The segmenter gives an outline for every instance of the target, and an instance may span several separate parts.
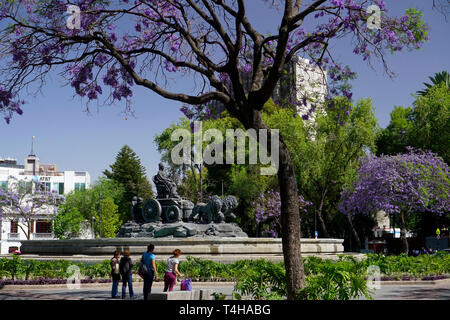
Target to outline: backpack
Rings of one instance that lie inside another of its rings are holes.
[[[129,257],[122,257],[120,261],[119,267],[120,269],[120,273],[123,274],[128,274],[130,270]]]
[[[148,274],[149,272],[148,268],[143,259],[143,257],[140,262],[140,264],[138,270],[138,274],[143,277],[144,276]]]
[[[112,265],[111,266],[111,271],[113,274],[117,274],[121,273],[119,271],[119,264],[118,262],[114,263],[113,263],[113,259],[115,258],[112,258],[111,261]]]

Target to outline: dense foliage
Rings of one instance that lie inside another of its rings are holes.
[[[61,206],[55,216],[53,230],[56,237],[60,239],[79,237],[86,227],[93,228],[95,236],[99,236],[107,238],[115,237],[117,232],[122,224],[121,218],[118,209],[120,204],[123,200],[125,191],[123,186],[113,180],[101,178],[92,185],[89,189],[73,191],[67,195],[65,204]]]
[[[315,230],[319,231],[319,238],[334,237],[345,238],[352,237],[358,242],[360,237],[353,226],[353,221],[342,218],[337,209],[338,204],[343,186],[354,177],[359,164],[358,159],[367,153],[375,151],[375,140],[379,130],[371,99],[360,99],[354,104],[342,98],[338,98],[329,102],[328,109],[318,108],[314,121],[303,123],[302,119],[286,109],[278,110],[272,114],[266,116],[266,120],[272,127],[279,128],[292,154],[295,170],[295,176],[300,195],[313,204],[306,213],[302,213],[302,232],[304,237],[313,237]],[[359,230],[364,230],[365,225],[361,223],[356,226]]]
[[[404,108],[400,106],[396,106],[391,114],[391,119],[389,124],[383,131],[377,140],[377,154],[394,155],[401,152],[405,152],[408,146],[425,150],[429,150],[441,156],[448,165],[450,161],[450,90],[447,82],[443,81],[428,87],[426,91],[416,97],[412,107]]]
[[[141,197],[145,201],[154,197],[152,186],[148,180],[146,174],[146,170],[137,154],[127,145],[124,145],[116,156],[115,162],[110,167],[111,170],[105,170],[104,174],[107,178],[115,181],[124,188],[124,193],[122,199],[115,203],[119,206],[120,219],[123,223],[131,219],[131,202],[134,196]]]

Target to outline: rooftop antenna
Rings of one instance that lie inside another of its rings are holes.
[[[34,151],[34,142],[35,136],[32,136],[31,152],[29,155],[30,156],[35,156]]]

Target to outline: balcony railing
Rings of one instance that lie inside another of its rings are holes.
[[[44,171],[46,172],[40,171],[33,172],[31,171],[25,171],[18,174],[21,175],[35,175],[37,174],[39,176],[64,176],[64,172]]]
[[[33,239],[37,240],[40,239],[53,239],[54,237],[52,233],[33,233]]]
[[[19,233],[8,233],[8,239],[13,240],[19,239],[20,237]]]

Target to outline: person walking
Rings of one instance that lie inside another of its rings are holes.
[[[437,228],[436,233],[436,239],[440,240],[438,239],[440,239],[440,235],[441,233],[439,228]]]
[[[119,298],[118,292],[118,288],[119,282],[121,278],[120,274],[119,265],[121,252],[118,250],[116,250],[113,257],[110,262],[111,268],[112,286],[111,297],[114,298]]]
[[[179,257],[181,254],[181,250],[177,249],[173,251],[173,256],[167,259],[167,267],[165,271],[164,280],[164,292],[168,292],[167,291],[171,292],[172,291],[177,279],[176,276],[183,277],[183,276],[178,270],[179,261]]]
[[[148,300],[148,296],[151,294],[151,290],[153,282],[153,280],[158,280],[157,269],[155,259],[154,250],[154,246],[153,244],[149,244],[147,248],[147,252],[145,252],[142,256],[142,260],[143,262],[146,266],[148,271],[146,274],[142,275],[143,277],[144,283],[143,288],[144,300]]]
[[[126,295],[126,288],[128,284],[129,290],[130,299],[134,299],[134,293],[132,283],[132,277],[133,263],[131,258],[130,257],[130,252],[127,248],[124,252],[124,256],[121,258],[119,266],[120,273],[122,277],[122,299],[125,299]]]

